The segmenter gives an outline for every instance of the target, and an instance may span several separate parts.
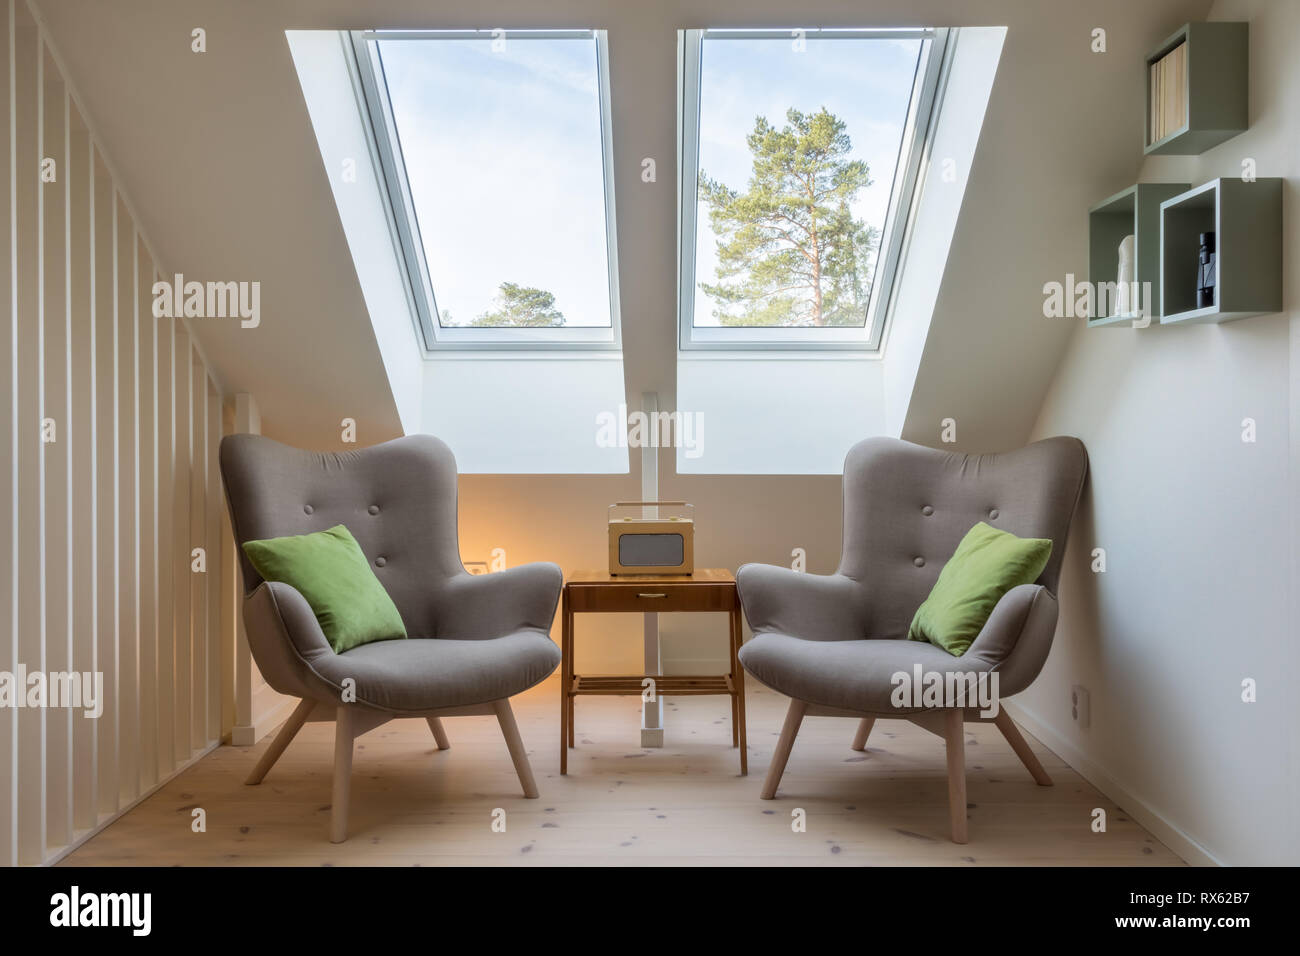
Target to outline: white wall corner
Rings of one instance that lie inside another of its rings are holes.
[[[1197,866],[1221,866],[1226,865],[1188,833],[1124,785],[1108,771],[1090,758],[1064,734],[1056,730],[1019,702],[1005,701],[1001,705],[1015,721],[1063,760],[1083,778],[1185,861]],[[1080,826],[1086,826],[1088,821],[1081,820]]]

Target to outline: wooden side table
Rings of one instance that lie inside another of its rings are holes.
[[[660,575],[612,576],[606,571],[576,571],[565,584],[562,599],[561,775],[567,773],[567,749],[574,747],[574,700],[579,696],[604,695],[642,696],[644,679],[654,679],[656,697],[682,696],[727,695],[731,698],[733,746],[739,748],[741,775],[747,774],[744,683],[737,655],[742,641],[741,612],[734,576],[725,569],[698,569],[691,575]],[[574,617],[575,613],[652,612],[711,612],[728,613],[730,673],[723,675],[690,676],[638,675],[614,676],[583,676],[574,673]]]

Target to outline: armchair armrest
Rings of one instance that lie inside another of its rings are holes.
[[[322,692],[312,667],[320,659],[334,656],[334,652],[323,633],[312,609],[301,593],[288,583],[263,581],[244,601],[243,615],[246,633],[252,655],[264,679],[276,692],[303,697],[320,697]]]
[[[450,578],[439,597],[438,636],[459,639],[495,638],[518,630],[533,629],[549,632],[554,619],[563,583],[563,574],[556,564],[537,562],[483,575],[458,574]]]
[[[1028,584],[1013,588],[1005,594],[995,607],[984,627],[963,656],[986,664],[1000,673],[999,688],[1000,696],[1010,696],[1023,690],[1035,679],[1044,664],[1054,636],[1058,615],[1058,603],[1054,595],[1042,585]]]
[[[748,564],[738,570],[736,578],[742,607],[754,633],[775,632],[812,640],[860,639],[866,636],[867,604],[865,589],[856,581],[842,574],[816,575],[770,565]]]

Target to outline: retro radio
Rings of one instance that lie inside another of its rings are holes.
[[[618,502],[609,508],[609,570],[611,575],[676,574],[687,575],[693,574],[693,541],[694,535],[693,506],[681,501],[650,501],[646,502]],[[620,514],[621,509],[641,508],[639,515]]]

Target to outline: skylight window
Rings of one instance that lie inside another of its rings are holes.
[[[353,34],[361,83],[415,304],[427,347],[512,348],[613,347],[619,339],[605,35],[602,31],[496,31],[368,32]]]
[[[683,348],[879,348],[936,94],[946,30],[691,30],[682,32],[679,340]]]

